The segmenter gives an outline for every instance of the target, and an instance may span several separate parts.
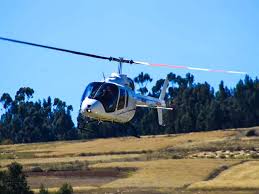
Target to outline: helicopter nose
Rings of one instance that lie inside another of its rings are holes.
[[[89,114],[93,113],[98,114],[98,113],[100,109],[100,102],[94,99],[90,99],[86,98],[82,103],[80,112],[82,113],[80,114]]]
[[[96,100],[86,99],[82,102],[81,106],[81,110],[80,111],[82,114],[87,113],[88,113],[92,112],[92,108]]]
[[[86,112],[91,113],[92,112],[91,107],[91,105],[87,105],[87,106],[81,108],[81,113],[85,113]]]

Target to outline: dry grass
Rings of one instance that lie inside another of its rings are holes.
[[[90,190],[94,190],[98,188],[97,187],[89,186],[81,186],[79,187],[73,187],[73,191],[77,193],[79,193],[86,192]],[[52,193],[56,193],[59,189],[59,187],[52,187],[54,188],[49,188],[48,191]],[[38,193],[39,193],[39,189],[32,189],[33,192]]]
[[[133,152],[154,151],[169,147],[179,147],[179,145],[183,146],[184,145],[191,146],[198,143],[204,142],[219,141],[235,135],[238,132],[232,131],[216,131],[214,132],[206,132],[183,134],[179,135],[167,136],[155,136],[143,137],[139,139],[131,137],[125,138],[119,138],[99,139],[91,141],[72,141],[60,142],[44,143],[26,144],[8,145],[0,146],[0,151],[17,152],[31,152],[37,157],[49,157],[58,156],[73,155],[77,155],[81,153],[104,154],[116,153],[125,152]]]
[[[207,181],[198,182],[193,184],[188,188],[193,189],[204,189],[208,190],[217,189],[245,189],[243,190],[252,189],[259,189],[259,162],[257,161],[249,161],[251,162],[246,162],[242,164],[234,166],[227,170],[223,172],[218,176],[214,179]]]
[[[74,189],[78,192],[84,192],[92,190],[112,190],[129,188],[158,190],[168,189],[167,191],[180,189],[188,193],[196,192],[192,189],[248,189],[259,189],[259,162],[252,161],[239,165],[234,166],[222,172],[212,180],[204,181],[217,169],[224,165],[228,167],[240,162],[240,159],[201,159],[197,158],[193,159],[171,159],[174,158],[183,158],[199,152],[210,152],[232,150],[259,150],[259,137],[247,137],[243,134],[249,129],[238,129],[240,130],[217,131],[173,135],[151,136],[146,136],[139,139],[134,137],[101,139],[86,141],[68,141],[45,143],[6,145],[0,145],[0,166],[5,167],[12,162],[16,161],[28,167],[35,166],[51,166],[65,167],[66,163],[86,163],[88,168],[133,168],[138,170],[129,172],[128,177],[124,178],[118,177],[111,182],[103,184],[97,188],[93,185],[82,184]],[[59,187],[54,184],[50,187]],[[191,190],[185,190],[188,186]],[[58,188],[52,188],[53,191]]]
[[[139,169],[128,177],[129,178],[120,179],[102,186],[108,188],[122,188],[126,187],[157,188],[167,187],[174,188],[178,188],[199,181],[204,180],[213,170],[221,165],[231,165],[237,161],[214,160],[196,159],[198,160],[182,159],[180,160],[159,160],[142,162],[122,162],[106,163],[93,165],[91,166],[97,168],[120,167],[128,167],[135,168]]]
[[[81,162],[85,161],[92,162],[111,162],[115,160],[128,160],[141,157],[144,154],[127,154],[125,155],[103,155],[91,156],[71,157],[43,158],[22,159],[8,159],[0,160],[0,165],[1,167],[5,167],[15,161],[23,165],[30,166],[36,165],[51,164],[56,163],[54,164],[61,163],[74,162],[76,161]]]

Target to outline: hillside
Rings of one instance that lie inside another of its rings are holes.
[[[255,128],[220,131],[202,132],[172,135],[150,136],[144,136],[140,139],[131,137],[123,138],[98,139],[89,141],[64,141],[48,143],[5,145],[0,145],[0,165],[3,170],[12,162],[16,161],[23,164],[25,171],[28,176],[28,180],[32,188],[37,191],[41,183],[53,190],[65,182],[70,182],[76,192],[101,193],[109,192],[142,193],[173,193],[177,191],[185,193],[194,193],[198,190],[207,193],[219,193],[223,190],[228,190],[228,192],[252,193],[259,188],[259,160],[259,139],[256,135],[259,128]]]

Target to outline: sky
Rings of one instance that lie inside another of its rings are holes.
[[[176,65],[182,65],[206,68],[245,71],[254,79],[259,74],[259,1],[255,0],[140,0],[97,0],[93,1],[87,0],[75,0],[71,1],[65,0],[2,0],[0,8],[0,36],[10,38],[52,46],[101,55],[126,58],[135,60]],[[13,96],[20,87],[31,87],[35,90],[34,100],[50,97],[57,97],[65,101],[74,108],[72,115],[75,122],[79,108],[81,95],[89,82],[101,80],[104,72],[106,77],[117,70],[117,64],[111,62],[39,48],[0,41],[0,95],[6,92]],[[150,87],[157,79],[164,78],[171,72],[183,76],[189,71],[156,67],[149,67],[125,64],[122,71],[130,77],[135,77],[142,71],[150,74],[154,80]],[[216,90],[221,79],[228,87],[233,87],[244,75],[190,71],[195,77],[196,82],[209,82]],[[0,105],[0,115],[4,110]]]

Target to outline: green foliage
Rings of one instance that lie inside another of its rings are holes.
[[[57,193],[58,194],[73,194],[73,189],[71,185],[67,183],[64,183],[61,187]]]
[[[45,188],[43,184],[41,184],[39,192],[39,194],[49,194],[48,189]]]
[[[163,111],[166,122],[166,126],[162,127],[157,124],[157,111],[145,108],[138,108],[131,124],[102,123],[102,124],[87,122],[92,120],[84,118],[79,112],[77,120],[79,128],[84,128],[85,130],[80,131],[75,128],[71,116],[72,106],[56,97],[53,102],[50,97],[35,102],[31,101],[34,91],[33,89],[26,87],[20,88],[13,99],[9,94],[5,93],[1,96],[0,101],[3,105],[5,112],[1,117],[0,124],[0,142],[5,144],[8,143],[19,143],[60,140],[101,138],[134,135],[136,129],[139,135],[163,134],[170,133],[179,133],[195,131],[204,131],[220,129],[248,127],[259,125],[259,82],[258,78],[253,79],[246,75],[245,80],[240,80],[234,88],[230,89],[221,81],[216,92],[207,82],[203,83],[194,83],[194,76],[189,73],[184,77],[170,73],[168,76],[170,84],[165,98],[167,106],[175,108],[173,111]],[[138,91],[142,94],[147,94],[154,97],[159,97],[163,85],[164,79],[160,79],[155,83],[150,93],[147,88],[147,84],[151,82],[152,78],[148,74],[141,72],[134,80],[138,87]]]
[[[256,130],[252,129],[248,131],[247,131],[245,135],[248,137],[257,136],[257,134]]]
[[[147,93],[148,93],[147,84],[150,82],[152,82],[152,79],[149,74],[141,72],[138,76],[134,78],[134,82],[138,84],[139,86],[139,87],[138,91],[143,95]]]
[[[0,101],[3,105],[5,112],[1,117],[0,124],[0,139],[2,143],[26,143],[31,142],[50,141],[57,140],[76,139],[78,135],[73,123],[71,116],[72,107],[71,105],[67,106],[66,103],[55,97],[53,104],[50,97],[41,101],[39,100],[35,102],[31,101],[32,95],[33,97],[34,90],[28,87],[23,87],[18,90],[13,100],[8,93],[4,93],[0,99]]]
[[[256,77],[255,81],[248,76],[246,76],[244,80],[240,80],[234,88],[230,89],[224,85],[223,81],[220,82],[217,92],[215,94],[214,89],[207,82],[203,83],[194,83],[194,76],[188,73],[185,77],[178,76],[172,73],[171,72],[168,76],[170,83],[166,97],[166,104],[175,109],[172,111],[164,111],[164,118],[166,118],[166,126],[164,127],[159,126],[157,120],[157,114],[155,110],[142,108],[138,108],[132,123],[141,135],[146,135],[155,134],[178,133],[197,131],[204,131],[230,128],[249,127],[259,125],[259,81]],[[79,116],[78,119],[78,123],[83,123],[87,131],[82,132],[82,137],[87,138],[109,137],[116,136],[123,136],[132,134],[130,130],[127,126],[108,123],[104,125],[90,124],[86,124],[85,119]],[[139,88],[144,88],[151,78],[142,72],[134,80],[139,86]],[[163,79],[159,79],[152,88],[150,96],[159,97],[164,80]],[[149,92],[138,89],[143,94]]]
[[[33,194],[28,185],[24,174],[22,171],[22,166],[19,164],[15,162],[8,167],[8,171],[1,171],[0,174],[0,193],[7,194]]]

